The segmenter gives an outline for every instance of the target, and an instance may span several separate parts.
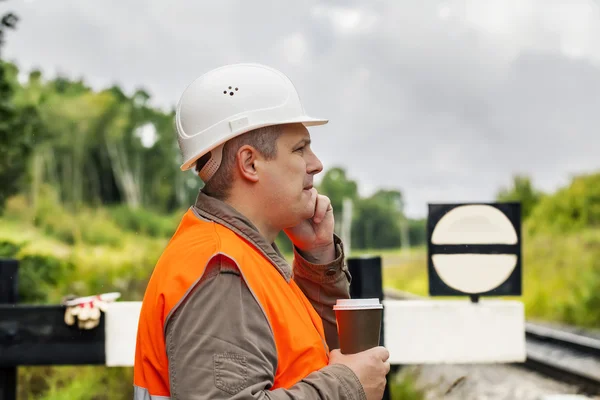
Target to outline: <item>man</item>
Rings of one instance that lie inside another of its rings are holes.
[[[179,102],[176,115],[179,144],[184,160],[182,170],[195,169],[205,184],[194,206],[188,210],[156,266],[144,297],[139,324],[134,371],[135,399],[381,399],[389,370],[388,351],[381,346],[356,355],[343,355],[337,350],[338,340],[333,306],[338,298],[348,298],[350,276],[345,265],[341,241],[333,233],[334,219],[330,201],[313,187],[313,177],[324,168],[310,147],[311,139],[306,126],[321,125],[328,121],[306,116],[293,85],[284,74],[268,67],[252,63],[227,66],[208,72],[186,88]],[[281,230],[285,232],[295,246],[293,268],[286,262],[273,241]]]

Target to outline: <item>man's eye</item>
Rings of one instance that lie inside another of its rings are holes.
[[[295,151],[303,151],[304,150],[306,146],[302,146],[302,147],[296,149]]]

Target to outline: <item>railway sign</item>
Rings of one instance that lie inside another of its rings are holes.
[[[429,204],[427,226],[429,296],[470,296],[476,302],[479,296],[518,296],[522,294],[521,220],[521,212],[520,203],[458,203],[454,204]]]

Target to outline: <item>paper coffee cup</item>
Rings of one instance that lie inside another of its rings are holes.
[[[380,335],[383,306],[377,298],[371,298],[369,299],[338,299],[336,304],[333,308],[335,312],[336,316],[340,346],[340,351],[344,354],[354,354],[372,348],[379,346]]]

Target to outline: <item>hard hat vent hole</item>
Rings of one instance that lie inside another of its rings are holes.
[[[233,96],[235,94],[233,90],[237,91],[236,92],[240,89],[237,87],[235,87],[235,90],[231,85],[230,87],[229,85],[228,90],[227,89],[223,91],[223,95],[224,93],[225,95],[229,93],[230,96]]]

